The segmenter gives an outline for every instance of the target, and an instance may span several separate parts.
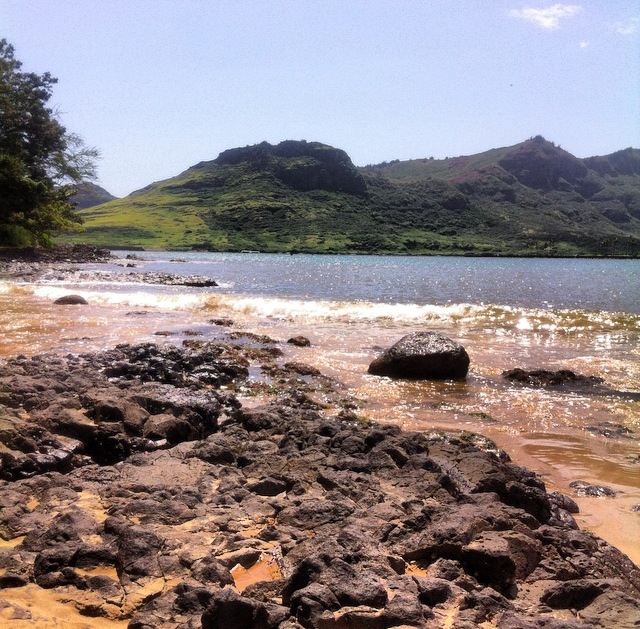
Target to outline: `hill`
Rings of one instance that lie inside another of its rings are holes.
[[[75,204],[77,209],[80,210],[84,209],[108,202],[117,198],[103,188],[91,182],[85,182],[76,186],[76,194],[71,198],[71,202]]]
[[[640,150],[630,148],[609,155],[580,159],[539,136],[516,145],[444,160],[426,159],[389,162],[357,169],[344,151],[316,142],[288,141],[275,145],[265,143],[224,151],[215,160],[199,163],[171,179],[155,183],[126,197],[80,211],[87,230],[72,239],[102,246],[141,246],[145,248],[322,252],[348,253],[565,256],[638,256],[640,252]]]

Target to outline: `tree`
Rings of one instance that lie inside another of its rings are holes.
[[[96,178],[95,164],[99,154],[97,149],[86,147],[79,136],[68,132],[60,122],[57,113],[47,105],[57,80],[47,72],[41,75],[21,71],[22,63],[15,58],[13,46],[4,39],[0,39],[0,244],[50,244],[52,234],[75,227],[81,222],[70,200],[75,191],[75,185],[84,180]]]

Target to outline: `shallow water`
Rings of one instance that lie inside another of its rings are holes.
[[[283,340],[302,333],[312,341],[311,349],[283,345],[288,356],[311,364],[348,385],[360,402],[359,413],[376,420],[393,422],[412,429],[461,429],[484,433],[510,454],[515,462],[540,472],[550,490],[557,489],[575,498],[582,509],[577,521],[609,541],[640,563],[640,514],[632,509],[640,503],[640,401],[623,393],[640,391],[640,261],[466,259],[462,258],[378,258],[374,257],[143,253],[146,260],[135,261],[136,269],[127,268],[124,263],[92,266],[103,274],[89,282],[86,275],[29,285],[0,284],[1,355],[30,354],[46,351],[81,352],[139,340],[180,342],[186,332],[214,339],[221,331],[209,321],[215,317],[231,317],[238,326]],[[438,331],[464,344],[472,360],[466,382],[397,382],[367,375],[367,366],[380,350],[415,329]],[[588,395],[510,386],[501,376],[502,371],[516,367],[563,369],[601,378],[621,395]],[[221,284],[219,288],[195,289],[141,285],[128,273],[148,270],[211,276]],[[605,485],[621,493],[614,498],[578,497],[568,484],[576,480]],[[90,307],[53,307],[52,298],[72,292],[86,296]],[[111,282],[105,270],[129,281]],[[174,332],[174,336],[156,336],[157,331]]]

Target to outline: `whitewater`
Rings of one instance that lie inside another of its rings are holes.
[[[83,264],[48,273],[35,282],[7,281],[0,283],[1,355],[94,351],[123,342],[181,343],[185,338],[221,339],[230,329],[216,323],[225,320],[231,329],[265,334],[279,341],[287,359],[307,362],[340,382],[357,398],[361,415],[380,422],[392,422],[411,429],[467,430],[483,434],[509,453],[513,460],[538,472],[550,490],[558,489],[576,499],[581,509],[577,521],[640,561],[640,432],[640,260],[445,258],[239,254],[195,252],[115,252],[117,258],[106,264]],[[465,382],[401,382],[367,375],[367,366],[381,351],[407,333],[419,330],[440,332],[463,344],[471,357],[470,373]],[[503,371],[518,367],[526,369],[570,369],[577,373],[601,378],[614,393],[603,395],[517,387],[503,379]],[[147,272],[212,278],[219,286],[203,288],[151,284],[139,280]],[[615,498],[578,495],[569,484],[578,480],[609,487],[616,492]],[[57,297],[80,293],[90,305],[64,308],[52,303]],[[287,338],[304,334],[312,343],[307,349],[288,345]]]

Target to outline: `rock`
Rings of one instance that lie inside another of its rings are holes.
[[[463,595],[460,605],[460,611],[458,617],[460,623],[468,622],[475,626],[479,626],[503,613],[504,611],[513,609],[513,606],[506,597],[490,587],[486,587],[479,591],[473,591]]]
[[[174,591],[177,596],[174,603],[174,607],[183,613],[187,613],[191,614],[204,612],[209,606],[214,596],[210,590],[203,588],[196,587],[184,582],[177,585]]]
[[[382,615],[386,622],[385,627],[392,626],[419,626],[423,624],[426,617],[433,615],[424,606],[418,597],[418,588],[414,581],[410,577],[402,576],[388,580],[386,585],[390,593],[388,602],[383,611]]]
[[[43,356],[0,361],[0,411],[0,557],[1,617],[10,620],[22,613],[11,599],[11,588],[27,586],[36,601],[47,587],[88,617],[124,622],[132,629],[198,629],[202,627],[253,627],[271,629],[435,627],[445,622],[458,629],[489,625],[505,629],[556,629],[581,626],[568,619],[576,608],[594,626],[631,626],[640,592],[640,571],[627,557],[567,519],[576,504],[562,494],[548,494],[540,477],[516,465],[488,439],[466,432],[404,432],[397,426],[352,420],[355,404],[336,383],[296,364],[284,369],[278,356],[262,352],[264,338],[242,336],[237,346],[190,341],[178,347],[142,343],[79,356]],[[278,393],[262,406],[252,399],[244,407],[232,391],[250,386],[248,375],[258,370]]]
[[[202,615],[202,629],[228,629],[232,627],[236,629],[274,629],[277,625],[269,613],[265,604],[243,597],[228,589],[224,589],[215,593],[210,606]]]
[[[549,493],[549,497],[553,504],[559,508],[567,511],[572,514],[579,513],[579,507],[577,503],[571,498],[557,491]]]
[[[153,441],[157,441],[166,439],[168,443],[174,444],[189,440],[193,440],[201,436],[194,429],[189,422],[170,414],[158,414],[152,416],[145,424],[143,433],[146,438]]]
[[[608,487],[589,483],[585,481],[578,480],[570,482],[569,486],[579,495],[583,495],[599,497],[615,497],[618,492]]]
[[[285,369],[292,371],[299,375],[304,376],[320,376],[320,371],[314,367],[300,362],[288,362],[284,364]]]
[[[28,583],[28,579],[21,575],[9,572],[7,572],[0,576],[0,589],[19,588],[26,586]]]
[[[555,585],[545,590],[541,598],[541,602],[554,609],[583,609],[589,605],[611,585],[605,582],[581,579],[565,582]]]
[[[87,300],[83,297],[79,295],[66,295],[55,300],[53,304],[60,305],[86,305],[88,304]]]
[[[234,320],[229,318],[215,318],[208,321],[213,325],[214,325],[222,327],[230,327],[234,325]]]
[[[605,590],[601,595],[596,597],[591,604],[581,610],[580,617],[585,623],[590,623],[595,627],[623,629],[638,629],[640,616],[640,599],[618,591]]]
[[[189,277],[184,280],[184,285],[188,287],[216,287],[219,285],[215,281],[209,278]]]
[[[191,568],[192,574],[199,582],[210,584],[219,584],[221,587],[227,585],[234,585],[234,580],[228,568],[219,561],[212,557],[207,556],[194,563]]]
[[[405,336],[370,364],[368,370],[370,374],[395,378],[418,379],[464,379],[467,374],[470,362],[469,356],[464,348],[450,339],[439,334],[431,332],[418,332]]]
[[[571,370],[565,369],[554,371],[544,369],[526,370],[519,368],[503,371],[502,376],[506,379],[512,382],[527,386],[536,387],[559,387],[568,388],[572,390],[598,390],[604,381],[602,378],[577,374]]]
[[[307,347],[311,345],[310,341],[307,337],[301,336],[295,336],[287,340],[287,343],[300,347]]]
[[[239,565],[245,568],[249,568],[255,564],[260,558],[262,554],[260,550],[252,548],[242,548],[231,552],[219,555],[218,558],[221,564],[229,569],[233,568],[234,566]]]
[[[128,274],[129,280],[134,279],[134,281],[148,284],[152,284],[172,286],[182,286],[202,288],[203,287],[216,287],[219,285],[213,279],[201,276],[183,276],[165,272],[135,272],[133,271]]]
[[[536,568],[542,557],[542,548],[540,542],[529,536],[510,531],[504,533],[488,531],[479,535],[469,544],[462,548],[462,561],[467,571],[475,575],[478,581],[491,587],[504,594],[508,594],[516,579],[523,580]]]
[[[287,487],[287,483],[282,479],[269,476],[247,486],[249,490],[259,495],[266,496],[275,496],[286,491]]]
[[[631,429],[624,425],[610,422],[603,422],[602,424],[591,426],[587,426],[585,429],[595,435],[604,437],[608,439],[631,439],[634,433]]]
[[[434,607],[440,604],[444,604],[449,598],[453,596],[453,589],[450,583],[446,580],[438,578],[418,577],[414,577],[418,590],[418,597],[421,602],[430,607]],[[456,577],[460,575],[460,567],[456,572]]]
[[[340,603],[329,587],[318,583],[311,583],[311,584],[295,591],[291,599],[290,607],[292,615],[304,626],[317,626],[321,618],[325,611],[334,611],[340,608]]]

